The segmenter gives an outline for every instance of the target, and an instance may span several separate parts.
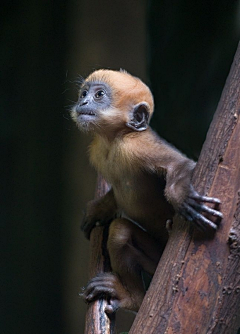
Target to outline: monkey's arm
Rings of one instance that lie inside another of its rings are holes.
[[[117,207],[112,188],[104,195],[104,196],[97,200],[93,200],[89,202],[88,202],[86,211],[83,220],[82,219],[81,229],[84,233],[89,240],[91,231],[95,226],[97,222],[98,223],[102,225],[105,224],[109,223],[114,217],[115,216],[117,211]]]
[[[192,174],[195,167],[195,162],[189,159],[176,149],[159,137],[152,131],[149,129],[136,138],[133,143],[135,149],[134,151],[138,161],[141,161],[141,164],[151,172],[156,173],[161,177],[165,177],[166,182],[165,191],[165,196],[169,203],[171,203],[176,212],[180,213],[184,218],[195,223],[199,228],[204,230],[208,227],[216,229],[219,221],[223,216],[219,210],[210,208],[204,204],[207,203],[212,203],[216,205],[220,204],[219,199],[205,196],[202,196],[196,192],[191,183]],[[141,147],[146,147],[144,152]],[[130,141],[127,142],[130,146]]]

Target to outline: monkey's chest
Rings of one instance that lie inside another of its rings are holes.
[[[145,173],[141,173],[133,177],[124,175],[120,178],[115,180],[112,185],[117,203],[119,209],[123,211],[127,216],[141,225],[146,229],[151,231],[153,233],[157,233],[160,226],[165,225],[167,219],[172,218],[172,208],[166,200],[164,195],[165,183],[164,178],[160,178],[157,176]]]
[[[152,208],[154,204],[158,204],[163,201],[165,201],[164,194],[165,182],[162,180],[155,180],[155,182],[149,178],[142,176],[138,178],[134,178],[124,177],[118,180],[112,184],[114,191],[115,196],[119,207],[129,212],[130,211],[136,212],[137,211],[148,211],[148,208]]]

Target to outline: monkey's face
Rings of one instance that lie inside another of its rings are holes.
[[[102,82],[87,82],[80,88],[79,96],[78,100],[76,104],[72,109],[71,115],[73,119],[77,124],[81,130],[90,131],[96,131],[96,128],[99,127],[101,119],[101,113],[110,108],[111,106],[111,100],[112,96],[110,88],[108,85]]]
[[[107,137],[113,137],[119,134],[124,134],[133,131],[143,131],[147,129],[149,121],[153,112],[153,98],[149,89],[140,79],[136,78],[125,72],[108,70],[97,70],[91,74],[83,83],[80,89],[79,98],[71,113],[73,119],[81,130],[94,132]]]

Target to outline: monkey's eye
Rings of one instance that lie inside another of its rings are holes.
[[[84,90],[80,95],[80,98],[82,98],[86,97],[88,92],[86,91],[88,90]]]
[[[105,91],[103,90],[99,90],[95,93],[95,97],[98,99],[105,95]]]

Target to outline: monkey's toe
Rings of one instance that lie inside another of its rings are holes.
[[[91,280],[83,291],[81,295],[85,300],[88,303],[92,302],[97,299],[106,298],[109,304],[106,307],[105,312],[110,314],[116,312],[117,308],[123,307],[129,303],[129,298],[130,298],[129,294],[124,287],[121,282],[118,276],[112,273],[101,273],[95,277]]]
[[[109,304],[105,307],[105,311],[107,314],[111,314],[116,312],[120,307],[121,304],[119,300],[115,299],[110,299]]]
[[[93,278],[88,284],[85,289],[83,293],[83,297],[85,298],[87,302],[90,302],[94,300],[102,297],[105,296],[112,298],[116,298],[117,296],[117,292],[115,288],[115,286],[119,283],[116,275],[109,273],[102,273]]]

